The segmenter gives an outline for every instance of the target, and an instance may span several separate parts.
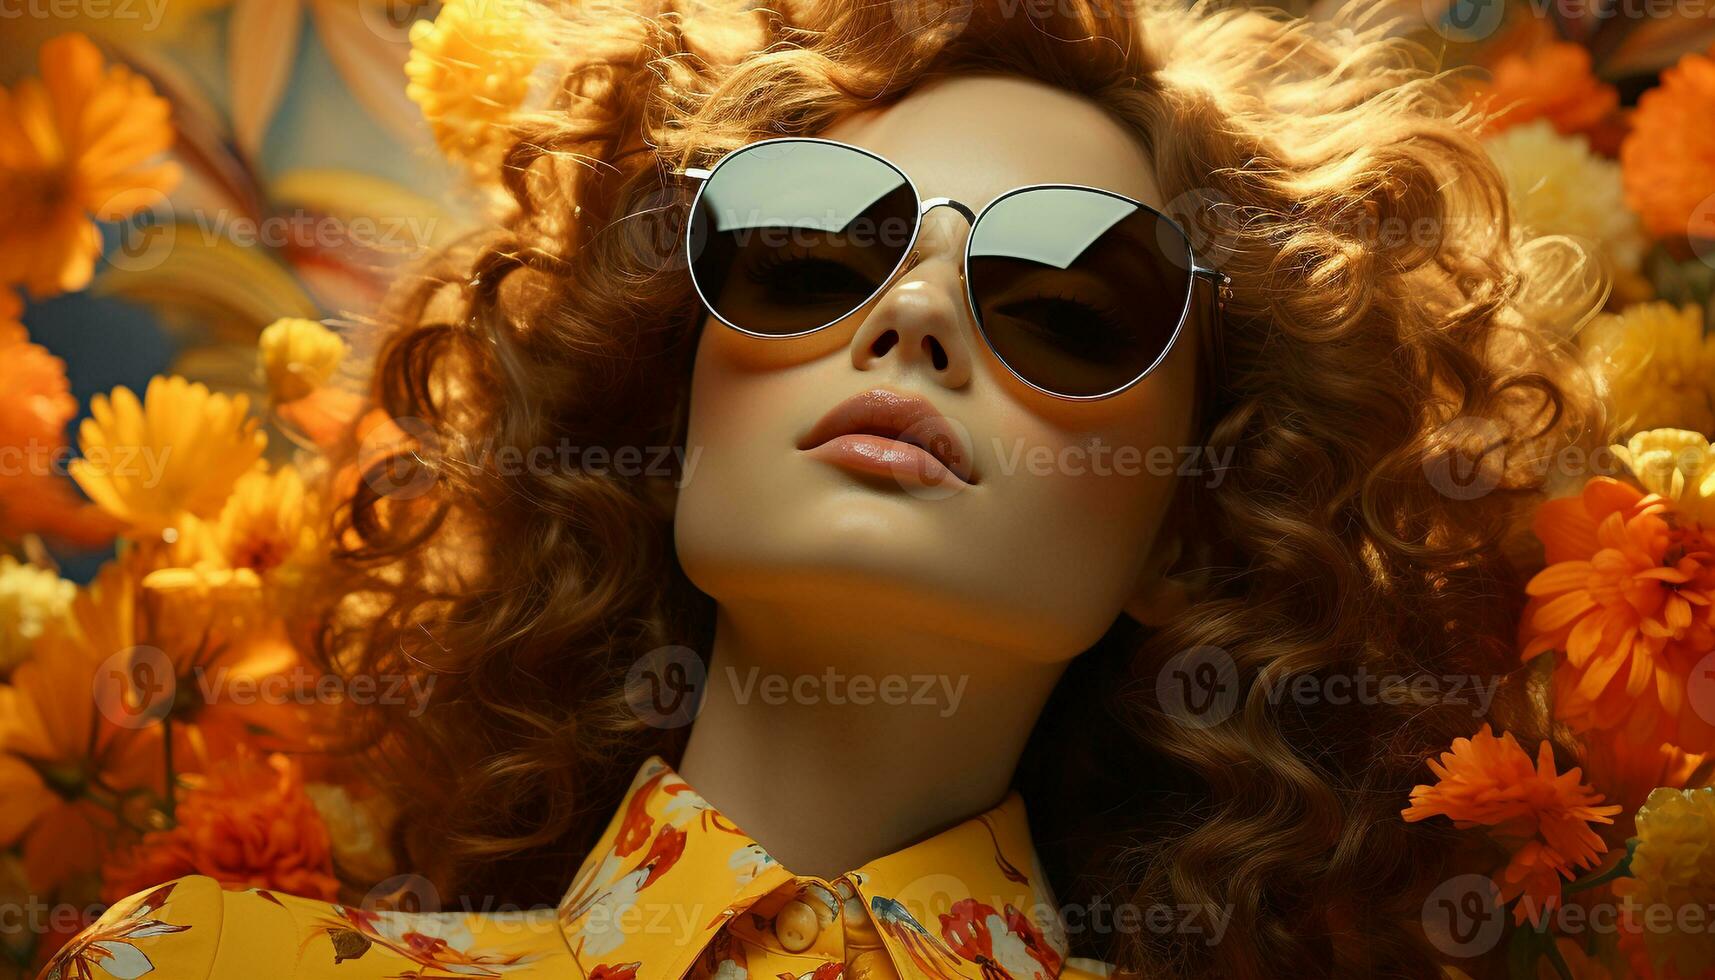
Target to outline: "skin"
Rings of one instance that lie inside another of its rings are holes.
[[[820,333],[788,340],[750,338],[710,318],[702,331],[694,374],[688,442],[703,455],[677,500],[676,547],[685,572],[717,603],[716,635],[703,702],[680,767],[686,779],[793,872],[832,878],[991,806],[1004,796],[1030,729],[1068,660],[1093,644],[1128,608],[1142,618],[1159,591],[1158,560],[1171,536],[1158,533],[1178,481],[1144,466],[1122,473],[1007,464],[1020,449],[1079,462],[1089,446],[1152,448],[1188,445],[1195,411],[1195,331],[1188,330],[1156,372],[1118,396],[1090,403],[1054,399],[1016,380],[988,350],[966,305],[960,263],[969,225],[954,209],[931,210],[917,244],[921,259],[864,308]],[[1144,151],[1131,134],[1087,99],[1034,81],[1006,76],[968,76],[926,83],[892,107],[847,117],[821,135],[878,152],[909,173],[923,197],[949,196],[978,210],[999,194],[1028,183],[1075,183],[1107,189],[1161,208],[1163,200]],[[850,396],[876,387],[925,398],[969,433],[978,482],[944,495],[840,468],[797,448],[826,411]],[[853,683],[880,683],[891,674],[911,678],[900,695],[861,699]],[[808,678],[796,696],[764,697],[760,677]],[[929,353],[931,336],[947,356],[939,367]],[[848,696],[838,704],[829,669]]]

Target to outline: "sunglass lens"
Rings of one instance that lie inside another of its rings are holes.
[[[983,332],[1001,360],[1020,377],[1044,390],[1072,397],[1095,397],[1119,391],[1149,371],[1168,351],[1188,310],[1193,265],[1190,244],[1180,227],[1154,211],[1101,191],[1075,188],[1035,188],[1006,195],[984,212],[972,232],[968,275],[972,298]]]
[[[905,254],[916,226],[919,204],[907,177],[883,160],[848,146],[805,140],[780,140],[756,144],[728,156],[708,179],[692,216],[689,236],[692,275],[705,302],[728,323],[757,335],[788,336],[820,329],[858,310],[882,288]]]

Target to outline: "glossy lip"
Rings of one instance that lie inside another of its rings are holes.
[[[856,394],[832,408],[799,443],[796,447],[828,462],[858,471],[934,484],[950,477],[970,486],[977,482],[971,463],[972,452],[961,430],[921,397],[878,388]]]

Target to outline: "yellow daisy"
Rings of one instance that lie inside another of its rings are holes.
[[[350,348],[341,337],[318,322],[300,318],[280,318],[264,329],[259,336],[259,350],[270,393],[276,403],[293,402],[308,395],[329,380]]]
[[[291,599],[325,549],[323,514],[319,496],[309,489],[298,470],[287,465],[271,473],[254,470],[241,477],[211,529],[215,546],[228,567],[250,570],[273,589],[279,611],[292,609]]]
[[[50,570],[19,562],[7,555],[0,555],[0,676],[4,676],[30,655],[34,643],[42,634],[46,626],[64,618],[76,593],[76,586]]]
[[[1625,446],[1613,446],[1614,450],[1644,488],[1671,501],[1676,512],[1703,525],[1707,529],[1715,529],[1715,447],[1700,433],[1679,429],[1655,429],[1634,434]]]
[[[184,515],[207,516],[221,508],[237,478],[256,463],[267,443],[256,419],[248,417],[248,398],[211,393],[205,385],[176,377],[152,378],[141,403],[129,388],[116,388],[110,398],[96,394],[90,401],[91,416],[78,429],[81,458],[70,463],[70,475],[103,510],[132,526],[138,536],[156,536],[179,523]]]
[[[479,1],[449,0],[433,21],[419,21],[411,27],[411,52],[406,65],[407,94],[420,108],[444,154],[470,166],[480,177],[497,166],[508,139],[508,122],[529,95],[531,77],[544,53],[537,22],[526,0]]]
[[[1682,428],[1715,435],[1715,336],[1704,336],[1702,311],[1696,306],[1679,307],[1659,301],[1631,305],[1618,314],[1600,314],[1578,337],[1589,367],[1606,384],[1608,404],[1621,428],[1626,431],[1661,428]]]

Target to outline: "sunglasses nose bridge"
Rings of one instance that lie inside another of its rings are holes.
[[[976,215],[973,210],[963,203],[947,197],[935,197],[923,201],[919,213],[919,219],[926,218],[931,211],[940,207],[947,207],[954,210],[964,217],[968,225],[974,226]]]

